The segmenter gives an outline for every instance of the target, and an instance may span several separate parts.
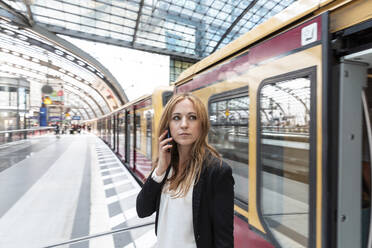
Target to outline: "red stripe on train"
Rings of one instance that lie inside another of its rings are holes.
[[[192,91],[210,84],[216,83],[236,76],[248,70],[250,66],[258,64],[268,60],[290,52],[301,47],[301,29],[313,23],[317,23],[317,41],[321,40],[321,33],[322,21],[321,16],[316,17],[316,18],[288,31],[269,40],[252,47],[246,55],[239,57],[210,71],[208,71],[197,76],[190,81],[180,86],[175,91],[179,93]]]
[[[248,223],[242,220],[238,217],[234,215],[234,247],[237,248],[245,248],[249,247],[260,248],[273,248],[275,247],[263,238],[251,230],[250,229]]]

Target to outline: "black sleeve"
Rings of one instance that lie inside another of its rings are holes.
[[[162,184],[156,182],[152,179],[150,175],[143,186],[137,197],[136,204],[136,208],[138,216],[141,218],[147,217],[154,213],[156,210],[157,201],[157,197],[161,194]]]
[[[230,248],[234,247],[233,227],[234,213],[234,180],[232,176],[232,172],[231,167],[224,163],[223,165],[216,170],[218,171],[216,174],[214,184],[215,191],[213,201],[213,229],[215,241],[216,248]]]

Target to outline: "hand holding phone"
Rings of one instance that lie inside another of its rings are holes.
[[[172,137],[169,128],[163,132],[159,137],[159,158],[157,167],[156,172],[160,175],[166,171],[170,165],[171,155],[170,151],[172,147]]]

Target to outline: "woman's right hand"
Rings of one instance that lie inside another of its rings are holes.
[[[159,137],[159,158],[156,170],[155,171],[158,176],[162,175],[168,168],[170,164],[171,157],[171,153],[170,150],[172,147],[171,143],[170,143],[173,139],[172,137],[168,138],[166,138],[166,136],[168,132],[168,130],[165,130]]]

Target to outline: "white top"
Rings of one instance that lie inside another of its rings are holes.
[[[167,190],[169,185],[167,182],[162,189],[159,211],[157,229],[157,248],[173,248],[177,247],[182,248],[196,248],[196,244],[194,236],[192,208],[192,200],[193,184],[190,188],[185,197],[179,198],[173,198],[171,192]],[[164,179],[165,172],[160,176],[156,176],[156,169],[152,175],[153,180],[159,183]],[[167,176],[170,178],[172,174],[172,168]]]

